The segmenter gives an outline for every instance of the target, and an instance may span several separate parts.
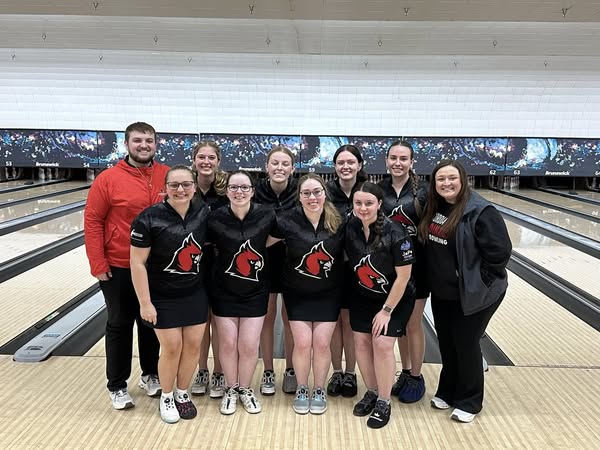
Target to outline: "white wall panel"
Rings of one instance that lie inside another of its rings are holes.
[[[563,65],[561,70],[521,68],[526,62],[518,58],[497,60],[470,58],[467,65],[481,69],[449,69],[446,61],[436,69],[431,67],[431,58],[413,58],[408,65],[394,57],[370,58],[377,70],[365,69],[357,57],[287,56],[287,67],[273,68],[270,55],[231,55],[227,58],[206,56],[194,66],[167,61],[145,65],[132,60],[139,55],[120,53],[120,62],[96,64],[78,62],[79,52],[62,51],[50,63],[47,58],[36,66],[33,56],[20,58],[20,62],[0,60],[0,128],[30,128],[123,129],[130,121],[145,120],[164,132],[199,132],[378,135],[448,135],[600,137],[600,71],[577,69],[582,65],[594,65],[595,61],[554,61],[553,65]]]

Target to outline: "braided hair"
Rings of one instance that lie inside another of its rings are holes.
[[[418,198],[418,184],[419,180],[414,170],[411,168],[409,171],[409,180],[411,183],[413,199],[413,203],[418,217],[420,218],[422,214],[422,206]]]
[[[373,245],[376,249],[382,245],[381,237],[382,238],[385,216],[381,207],[379,207],[377,213],[377,217],[374,223],[370,225],[371,232],[373,237]],[[362,192],[374,195],[380,204],[383,202],[384,193],[381,187],[374,183],[368,181],[359,185],[353,194],[354,196],[356,192]]]

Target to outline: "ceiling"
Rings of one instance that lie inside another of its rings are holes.
[[[0,4],[0,60],[26,54],[25,50],[36,50],[40,53],[51,50],[71,51],[92,50],[94,59],[103,52],[132,52],[175,53],[191,59],[203,54],[340,55],[377,56],[404,55],[514,57],[569,57],[600,58],[600,0],[276,0],[57,0],[50,2],[38,0],[3,0]]]
[[[1,0],[0,14],[69,15],[204,18],[312,20],[398,21],[516,21],[523,22],[600,21],[600,1],[596,0],[82,0],[55,0],[51,2],[36,0]]]

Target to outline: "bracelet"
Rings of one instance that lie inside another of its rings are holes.
[[[384,311],[390,314],[392,313],[393,309],[393,308],[386,303],[385,303],[382,308]]]

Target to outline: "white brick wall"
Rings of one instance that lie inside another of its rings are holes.
[[[524,58],[495,58],[471,57],[455,67],[451,58],[287,55],[195,55],[193,64],[174,54],[159,56],[131,52],[105,53],[102,63],[89,51],[29,52],[22,50],[14,60],[0,51],[0,128],[97,129],[121,130],[132,121],[145,120],[163,132],[209,132],[293,134],[472,136],[525,136],[600,137],[600,72],[594,59],[553,59],[550,69]]]

